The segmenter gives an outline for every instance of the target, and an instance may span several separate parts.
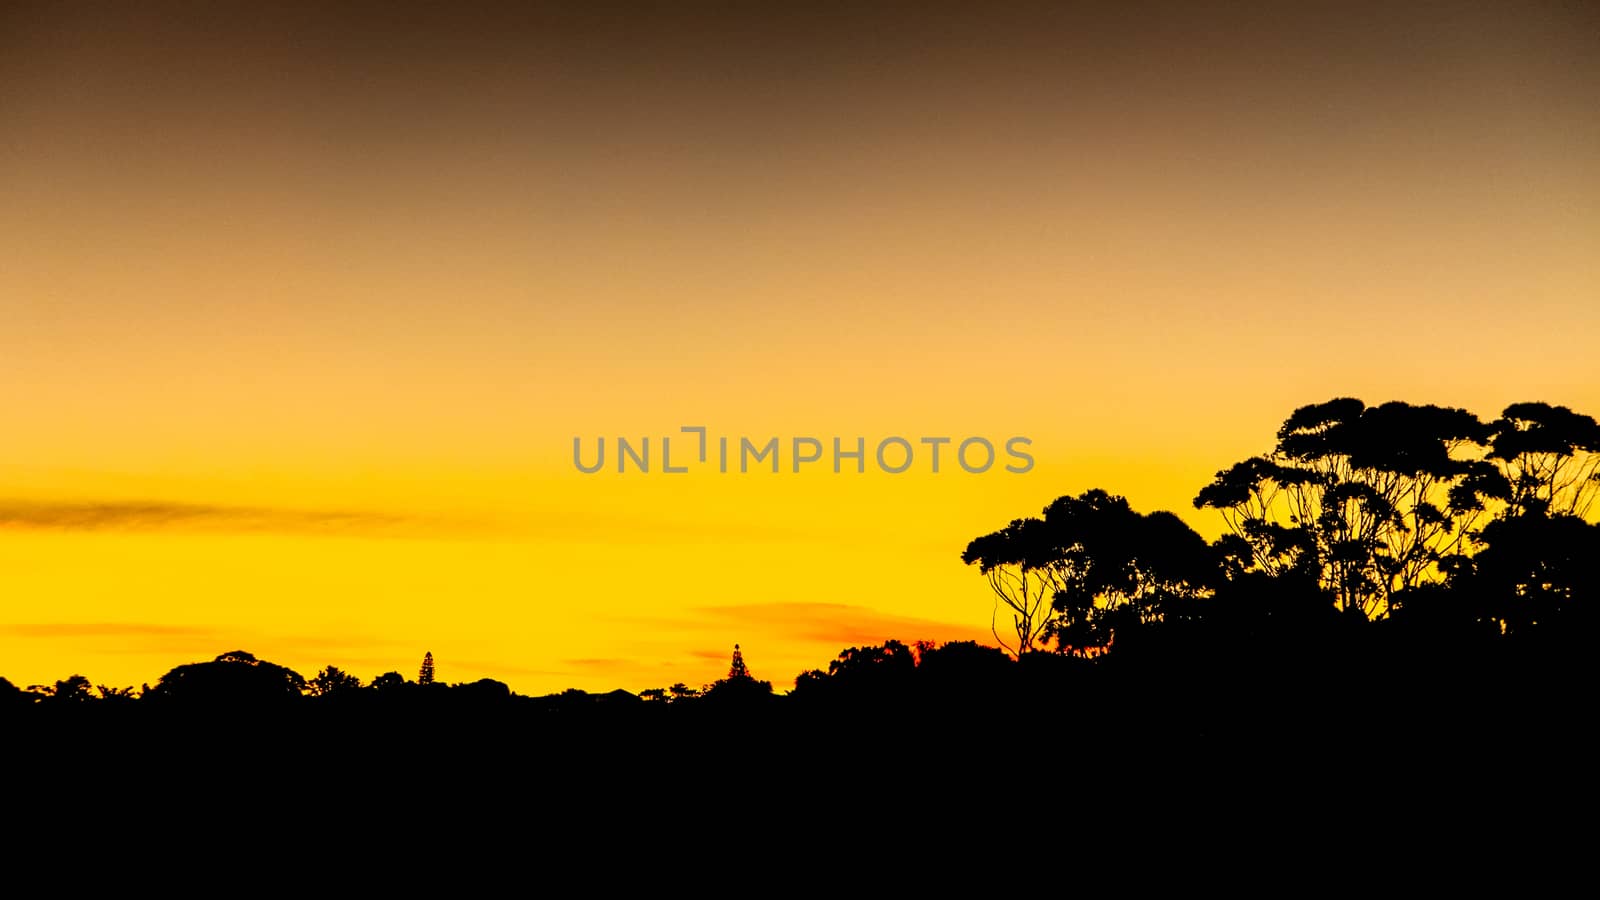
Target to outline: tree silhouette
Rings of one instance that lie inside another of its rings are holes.
[[[915,675],[926,691],[943,698],[959,695],[983,698],[994,698],[1008,695],[1006,680],[1011,674],[1015,665],[1002,650],[970,641],[952,641],[920,652]]]
[[[1453,572],[1451,585],[1460,597],[1469,598],[1479,619],[1492,625],[1498,633],[1519,636],[1538,630],[1546,633],[1591,634],[1600,605],[1600,526],[1571,515],[1525,514],[1495,520],[1482,530],[1485,549]]]
[[[95,689],[98,693],[101,700],[115,702],[127,702],[138,698],[135,689],[130,686],[121,688],[105,685],[97,685]]]
[[[1037,518],[1015,519],[1003,529],[971,540],[962,556],[962,562],[968,565],[977,564],[995,594],[996,604],[991,619],[991,631],[998,643],[1007,651],[1018,657],[1033,650],[1048,628],[1054,595],[1060,586],[1052,567],[1059,562],[1043,522]],[[1010,611],[1015,642],[1011,643],[1001,636],[997,623],[1001,604]]]
[[[1465,410],[1393,402],[1370,408],[1354,398],[1341,398],[1296,409],[1280,428],[1273,452],[1235,464],[1197,494],[1195,507],[1219,509],[1232,533],[1250,545],[1254,563],[1270,574],[1313,574],[1339,607],[1373,618],[1386,614],[1391,594],[1441,577],[1440,561],[1469,550],[1474,527],[1486,519],[1489,501],[1510,496],[1506,481],[1494,465],[1481,458],[1493,430]]]
[[[172,701],[228,705],[249,705],[282,702],[300,698],[307,688],[304,678],[290,669],[258,659],[252,654],[242,651],[232,651],[220,655],[210,662],[181,665],[164,674],[156,685],[145,692],[144,696],[157,702]]]
[[[831,677],[844,681],[859,681],[863,682],[902,678],[915,669],[916,663],[910,648],[899,640],[890,640],[879,646],[853,647],[841,651],[836,658],[829,663],[828,673]]]
[[[31,704],[35,701],[35,697],[20,689],[6,678],[0,676],[0,708],[27,705]]]
[[[995,634],[1002,647],[1019,657],[1042,639],[1055,639],[1059,648],[1078,653],[1095,653],[1109,645],[1118,626],[1159,623],[1172,602],[1196,595],[1215,579],[1217,558],[1199,535],[1171,513],[1159,512],[1146,516],[1133,511],[1125,499],[1095,488],[1077,497],[1061,497],[1045,508],[1043,518],[1016,519],[1003,530],[972,540],[962,558],[967,564],[978,563],[1000,603],[1011,609],[1018,644],[1012,646]]]
[[[881,708],[885,701],[939,704],[981,696],[990,700],[1011,699],[1005,680],[1018,665],[1001,649],[966,640],[939,645],[921,640],[910,647],[896,639],[877,646],[853,647],[842,650],[825,671],[816,668],[797,675],[793,695],[803,702],[850,706],[863,703],[869,708]],[[1035,653],[1028,658],[1035,659],[1051,654]]]
[[[705,699],[721,702],[734,701],[746,702],[769,698],[773,692],[771,682],[754,679],[750,674],[739,645],[736,644],[732,654],[728,676],[708,686],[704,692]],[[674,699],[682,699],[674,689]]]
[[[68,705],[88,702],[94,699],[92,686],[88,678],[77,673],[65,679],[57,681],[50,685],[31,685],[29,691],[35,694],[44,702],[51,705]]]
[[[1519,403],[1508,406],[1494,423],[1490,459],[1499,464],[1510,488],[1510,515],[1541,513],[1587,517],[1600,490],[1600,426],[1595,419],[1563,407],[1540,403]]]
[[[345,672],[333,666],[327,666],[308,682],[309,693],[316,697],[329,697],[348,694],[360,690],[361,684],[359,677]]]
[[[843,650],[829,663],[827,671],[827,689],[832,693],[844,695],[856,700],[874,700],[896,695],[903,695],[909,690],[917,665],[910,647],[897,640],[890,640],[879,646],[853,647]]]
[[[1202,538],[1170,512],[1160,511],[1143,516],[1131,509],[1126,499],[1095,488],[1077,497],[1061,497],[1046,508],[1044,520],[1057,560],[1050,568],[1057,586],[1052,607],[1057,614],[1046,631],[1063,651],[1080,654],[1100,652],[1111,646],[1118,632],[1162,622],[1173,604],[1198,596],[1214,582],[1217,572],[1215,556]]]
[[[425,655],[419,672],[418,685],[433,685],[435,676],[434,669],[434,662],[431,651],[425,653]]]
[[[489,678],[483,678],[474,682],[458,684],[452,687],[452,692],[459,697],[467,698],[468,702],[483,703],[492,703],[502,701],[510,697],[511,693],[509,686],[503,682]]]
[[[408,682],[397,672],[390,671],[374,678],[370,686],[374,689],[383,692],[404,688]]]

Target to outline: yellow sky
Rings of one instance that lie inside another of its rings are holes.
[[[733,642],[781,689],[850,643],[985,636],[991,604],[985,584],[957,558],[968,539],[1095,485],[1217,532],[1188,502],[1216,469],[1263,449],[1292,407],[1341,395],[1465,406],[1483,415],[1531,398],[1600,412],[1594,336],[1600,323],[1600,32],[1591,9],[1478,4],[1443,12],[1343,5],[1307,12],[1061,11],[789,12],[782,21],[698,11],[603,16],[523,7],[383,18],[285,7],[249,19],[217,11],[174,15],[53,5],[9,7],[0,23],[0,671],[21,685],[81,672],[100,683],[151,683],[170,666],[241,648],[296,668],[413,673],[429,649],[447,681],[496,676],[523,692],[704,683],[722,674]],[[571,466],[571,438],[663,436],[689,424],[732,436],[1029,436],[1037,464],[1028,474],[581,475]]]

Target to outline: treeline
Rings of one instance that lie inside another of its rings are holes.
[[[1263,768],[1347,755],[1370,766],[1413,766],[1429,758],[1460,765],[1489,756],[1518,759],[1543,748],[1580,747],[1597,673],[1588,647],[1509,640],[1416,640],[1411,633],[1356,625],[1346,615],[1294,617],[1231,643],[1209,643],[1189,628],[1160,629],[1099,656],[1036,650],[1018,658],[979,643],[887,642],[844,650],[824,668],[802,673],[784,694],[744,670],[699,689],[522,696],[495,680],[430,685],[388,673],[367,684],[329,667],[311,679],[240,651],[179,668],[141,692],[93,688],[80,676],[25,691],[0,683],[0,726],[11,737],[7,749],[37,760],[113,747],[166,771],[188,759],[228,769],[227,779],[309,753],[362,753],[364,773],[405,771],[412,751],[463,766],[563,767],[591,773],[615,766],[676,766],[699,772],[703,758],[737,750],[741,759],[715,776],[758,768],[760,760],[865,777],[858,762],[900,772],[899,753],[914,753],[920,767],[987,759],[1005,745],[1042,766],[1053,753],[1063,766],[1089,765],[1120,772],[1184,759],[1251,760]],[[455,770],[435,767],[427,777],[435,780]]]
[[[1600,526],[1586,520],[1600,491],[1600,425],[1591,417],[1544,403],[1515,403],[1489,422],[1465,410],[1392,402],[1370,408],[1357,399],[1343,398],[1299,408],[1283,423],[1269,451],[1225,468],[1195,496],[1194,506],[1220,514],[1229,533],[1210,544],[1170,511],[1139,514],[1122,498],[1097,489],[1051,502],[1039,517],[1022,518],[970,542],[962,558],[987,577],[997,600],[996,638],[1016,655],[1041,649],[1084,658],[1127,653],[1137,644],[1195,644],[1236,654],[1272,641],[1311,642],[1366,625],[1415,641],[1585,642],[1593,635],[1600,594]]]
[[[346,716],[421,710],[521,710],[537,716],[689,719],[730,709],[776,715],[898,707],[1002,715],[1052,708],[1069,698],[1082,716],[1095,709],[1108,721],[1127,719],[1126,704],[1137,703],[1202,732],[1236,712],[1294,705],[1339,718],[1366,715],[1426,683],[1439,701],[1473,710],[1493,696],[1506,703],[1571,693],[1589,682],[1600,597],[1600,527],[1586,519],[1600,490],[1600,426],[1589,416],[1543,403],[1516,403],[1488,422],[1460,409],[1392,403],[1372,407],[1348,398],[1302,407],[1288,416],[1268,451],[1221,470],[1193,502],[1222,516],[1229,533],[1210,543],[1171,512],[1136,513],[1124,498],[1097,489],[1055,500],[1037,517],[1022,518],[971,541],[962,557],[987,579],[995,599],[994,633],[1000,648],[970,643],[888,642],[845,649],[825,667],[800,673],[783,693],[751,675],[736,647],[727,677],[710,684],[595,695],[576,690],[525,698],[492,678],[455,686],[434,682],[431,655],[415,681],[389,671],[368,683],[331,665],[309,678],[240,650],[174,669],[141,689],[92,684],[81,675],[23,690],[0,678],[0,709],[295,710]],[[1409,699],[1391,709],[1397,719],[1407,716]]]

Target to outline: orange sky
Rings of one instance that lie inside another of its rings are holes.
[[[241,648],[297,668],[414,673],[426,649],[447,681],[496,676],[523,692],[704,683],[723,674],[734,641],[780,690],[851,643],[987,636],[991,597],[958,556],[968,539],[1091,486],[1126,494],[1138,509],[1172,508],[1209,536],[1219,526],[1188,503],[1216,469],[1265,448],[1292,407],[1341,395],[1465,406],[1485,416],[1532,398],[1600,414],[1600,102],[1600,18],[1588,4],[1237,6],[1224,15],[1174,5],[850,12],[826,8],[738,16],[690,3],[650,14],[625,4],[579,12],[525,5],[411,12],[393,4],[213,11],[147,5],[9,4],[0,13],[0,674],[22,685],[81,672],[99,683],[150,683],[171,666]],[[696,423],[723,435],[1031,437],[1031,473],[860,475],[581,475],[571,466],[571,438],[659,436]]]

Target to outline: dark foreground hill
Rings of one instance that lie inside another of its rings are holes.
[[[14,704],[3,715],[6,765],[16,789],[85,804],[254,802],[371,807],[399,801],[504,805],[576,815],[732,801],[798,809],[893,797],[933,804],[954,800],[1002,810],[1191,801],[1346,803],[1368,793],[1420,792],[1476,802],[1588,789],[1594,771],[1592,659],[1571,649],[1495,647],[1494,652],[1420,651],[1365,644],[1336,648],[1282,648],[1270,654],[1081,660],[1045,654],[959,673],[873,667],[779,696],[725,681],[692,702],[650,702],[625,692],[524,697],[486,685],[354,691],[322,697]]]

